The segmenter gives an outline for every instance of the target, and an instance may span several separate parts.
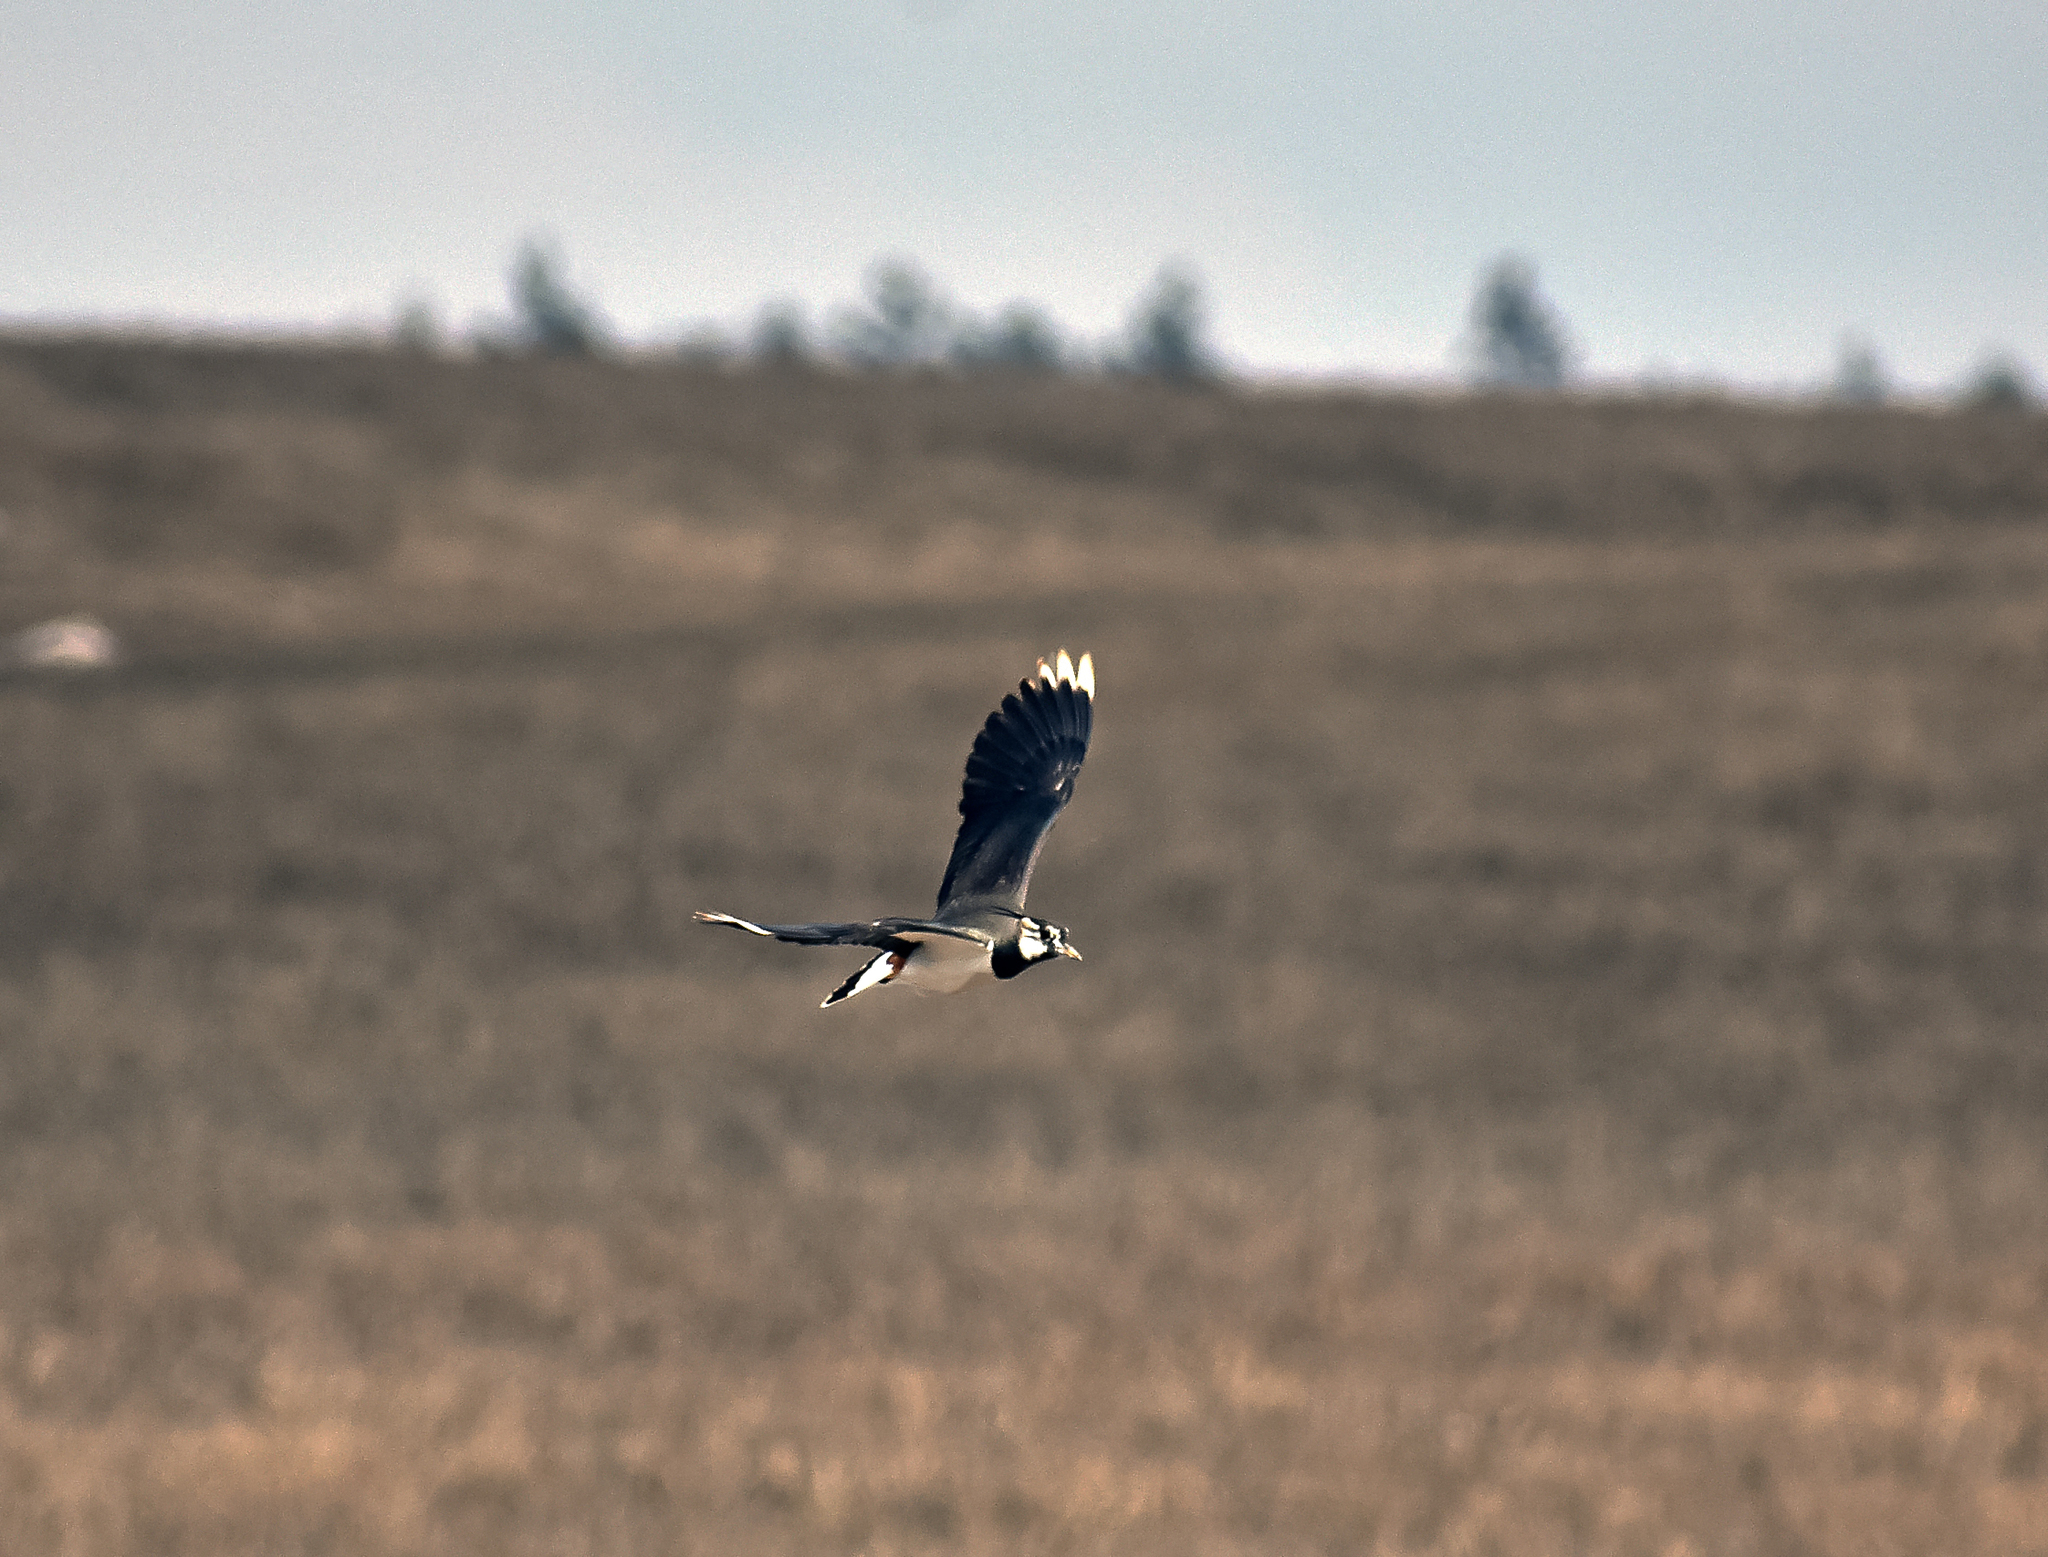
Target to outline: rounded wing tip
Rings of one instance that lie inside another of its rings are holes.
[[[1051,663],[1041,657],[1036,664],[1035,678],[1049,689],[1064,686],[1072,687],[1092,701],[1095,694],[1096,679],[1092,653],[1084,651],[1076,662],[1062,646]]]

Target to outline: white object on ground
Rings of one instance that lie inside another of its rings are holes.
[[[0,663],[24,666],[79,669],[102,668],[120,663],[123,647],[115,634],[102,623],[88,615],[53,619],[21,630],[7,639],[0,655]]]

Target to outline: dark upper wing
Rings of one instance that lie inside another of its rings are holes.
[[[1056,817],[1072,797],[1074,778],[1084,761],[1092,729],[1093,663],[1085,653],[1077,669],[1062,649],[1053,668],[1040,662],[1037,679],[1024,681],[989,717],[969,753],[960,807],[962,821],[939,894],[939,910],[968,900],[1021,910],[1037,854]]]
[[[968,928],[912,918],[890,918],[867,922],[824,923],[797,925],[762,925],[717,912],[696,911],[692,917],[700,922],[730,926],[753,934],[801,945],[858,945],[898,951],[908,950],[914,942],[905,936],[939,935],[985,943],[988,937]]]

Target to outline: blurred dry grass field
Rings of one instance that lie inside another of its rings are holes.
[[[1212,1553],[1823,1554],[2048,1552],[2048,420],[1690,402],[1165,393],[1139,386],[823,376],[21,337],[0,343],[0,629],[89,609],[129,639],[132,663],[100,677],[0,676],[0,1550],[10,1554]],[[1033,891],[1089,958],[951,1001],[882,993],[818,1013],[845,960],[691,929],[699,905],[776,918],[916,911],[936,888],[967,740],[995,694],[1060,642],[1101,662],[1096,748]]]

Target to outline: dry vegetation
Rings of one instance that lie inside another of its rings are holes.
[[[1176,394],[1054,381],[891,380],[20,338],[0,344],[0,628],[94,610],[134,647],[119,673],[0,678],[0,1545],[6,1554],[1079,1553],[1923,1554],[2048,1552],[2048,426],[2040,418],[1657,403]],[[1089,958],[947,1002],[883,993],[815,1011],[847,960],[691,929],[698,905],[775,917],[915,911],[935,888],[965,743],[995,692],[1062,641],[1102,665],[1098,744],[1033,895]]]

